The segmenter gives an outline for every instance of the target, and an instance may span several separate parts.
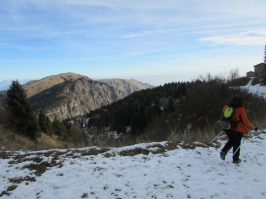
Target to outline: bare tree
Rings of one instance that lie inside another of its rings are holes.
[[[235,79],[241,76],[239,74],[239,69],[237,68],[235,69],[231,69],[233,70],[229,71],[228,79],[231,80]]]

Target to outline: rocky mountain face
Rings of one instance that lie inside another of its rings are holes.
[[[144,89],[151,88],[152,86],[148,84],[144,84],[133,79],[130,80],[116,79],[93,81],[89,77],[72,73],[65,73],[47,77],[40,80],[28,82],[28,83],[22,86],[26,91],[33,109],[36,114],[38,114],[39,110],[43,109],[48,117],[52,120],[58,119],[59,120],[68,119],[86,114],[93,110],[109,104],[115,101],[123,98],[136,91]],[[3,92],[0,98],[3,103],[5,96]]]
[[[98,81],[106,83],[113,87],[126,93],[126,95],[128,95],[136,91],[149,88],[150,88],[154,87],[148,84],[144,83],[143,83],[133,79],[126,80],[124,79],[106,79],[102,80],[98,80]]]
[[[99,108],[112,102],[119,99],[121,99],[126,96],[122,91],[115,89],[109,85],[104,83],[91,80],[88,80],[84,78],[82,78],[75,80],[71,81],[66,81],[42,92],[33,96],[29,100],[36,114],[40,108],[44,109],[47,115],[51,120],[58,119],[63,119],[72,118],[81,115],[83,115],[95,109]]]

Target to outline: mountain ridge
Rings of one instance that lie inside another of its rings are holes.
[[[25,90],[27,94],[28,98],[39,93],[56,85],[62,83],[67,80],[74,80],[82,77],[87,79],[90,80],[90,78],[86,76],[70,72],[66,72],[68,73],[61,73],[57,75],[53,75],[45,77],[39,80],[33,80],[23,85],[23,87]]]
[[[152,86],[133,79],[127,80],[115,78],[115,79],[93,80],[86,76],[70,72],[66,73],[61,73],[57,75],[48,76],[38,80],[33,80],[28,82],[22,86],[26,93],[36,115],[40,109],[43,109],[47,115],[52,120],[56,120],[54,119],[62,120],[83,115],[103,106],[125,97],[136,91],[154,87]],[[6,91],[2,91],[0,95],[0,103],[3,103],[5,99]]]

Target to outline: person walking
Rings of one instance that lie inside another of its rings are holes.
[[[240,153],[240,148],[241,140],[244,134],[248,134],[249,133],[249,129],[248,128],[252,129],[256,131],[259,129],[247,119],[246,111],[243,106],[243,99],[237,96],[236,96],[232,98],[231,102],[224,106],[223,111],[222,109],[222,114],[224,114],[225,109],[229,106],[234,108],[234,120],[231,125],[230,129],[224,129],[225,132],[228,138],[228,141],[222,149],[220,153],[220,158],[225,161],[225,157],[228,152],[232,147],[233,149],[233,163],[237,163],[241,162],[241,159],[239,159]]]

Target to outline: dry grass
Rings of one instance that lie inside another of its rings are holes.
[[[256,117],[258,118],[253,121],[259,129],[265,128],[266,126],[266,116],[265,116],[261,118]]]
[[[36,148],[36,150],[45,150],[49,149],[66,148],[67,146],[67,144],[58,140],[57,140],[56,136],[49,136],[43,133],[42,134],[41,139],[40,137],[37,141],[37,143],[35,143],[34,148]]]
[[[196,131],[191,131],[187,133],[177,132],[170,135],[167,140],[170,142],[173,147],[173,148],[177,146],[178,145],[182,147],[183,148],[188,148],[192,149],[196,147],[197,146],[205,147],[209,147],[210,146],[209,142],[218,135],[221,131],[218,132],[211,128],[209,129],[207,129],[203,132],[195,130]],[[218,147],[220,146],[216,139],[212,143],[211,142],[212,146]]]
[[[151,147],[145,148],[138,147],[133,149],[124,150],[120,152],[119,151],[119,155],[124,156],[134,156],[140,154],[148,155],[150,153],[156,154],[160,153],[164,153],[166,151],[167,147],[168,146],[164,146],[157,144],[153,145]],[[152,148],[155,147],[158,149],[150,151],[152,150],[149,149]]]
[[[195,130],[196,131],[191,131],[188,133],[177,132],[170,134],[167,140],[168,141],[175,147],[175,146],[179,145],[184,148],[189,148],[193,149],[197,146],[206,147],[212,146],[217,147],[215,148],[220,147],[220,143],[215,140],[210,144],[209,143],[212,139],[216,137],[220,132],[221,134],[222,129],[219,131],[213,129],[215,128],[207,128],[203,132]],[[262,129],[266,127],[266,116],[265,116],[261,118],[258,118],[253,121],[259,129]],[[227,136],[223,132],[219,137],[219,139],[224,140],[222,139],[227,139]]]
[[[24,181],[33,182],[37,181],[36,180],[35,177],[25,176],[27,177],[19,177],[13,178],[9,178],[9,182],[18,184]]]
[[[9,130],[5,129],[1,126],[0,127],[0,148],[4,150],[8,150],[12,151],[17,150],[27,150],[33,146],[34,144],[34,142],[22,136],[20,136],[16,134]]]
[[[58,141],[55,137],[51,137],[44,134],[36,141],[33,141],[25,137],[16,134],[11,131],[0,126],[0,149],[5,150],[11,151],[24,150],[24,151],[29,150],[43,150],[50,149],[65,148],[65,144],[62,142]]]
[[[126,135],[123,137],[117,139],[111,138],[105,133],[107,132],[100,132],[96,135],[94,135],[94,137],[90,140],[88,142],[88,146],[108,147],[120,147],[132,145],[137,143],[135,138],[134,137],[130,135]]]

